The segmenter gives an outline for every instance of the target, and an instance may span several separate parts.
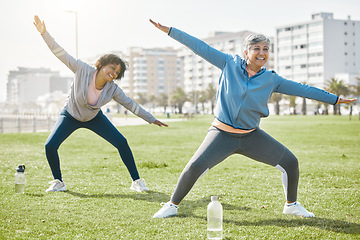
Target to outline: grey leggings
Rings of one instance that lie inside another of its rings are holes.
[[[229,156],[236,153],[246,156],[255,160],[275,167],[282,172],[282,181],[284,188],[287,201],[296,201],[299,175],[299,171],[297,158],[284,146],[265,132],[258,128],[250,133],[242,134],[230,133],[222,131],[214,127],[210,127],[209,131],[201,145],[184,169],[179,178],[174,192],[171,198],[172,202],[179,204],[191,189],[199,177],[210,169],[224,160]]]

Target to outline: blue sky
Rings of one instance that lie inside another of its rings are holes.
[[[274,36],[275,28],[284,24],[302,22],[310,20],[312,14],[318,12],[333,12],[335,19],[345,19],[350,15],[352,20],[360,21],[360,0],[304,0],[300,1],[278,0],[269,1],[265,0],[252,1],[230,0],[184,0],[180,1],[162,0],[135,0],[131,1],[111,0],[0,0],[0,27],[1,31],[0,46],[0,101],[5,101],[5,94],[7,75],[10,70],[16,70],[17,66],[26,67],[45,67],[60,71],[64,75],[73,75],[51,53],[36,30],[32,22],[35,14],[44,19],[48,30],[60,45],[75,57],[75,15],[64,11],[70,10],[78,12],[79,58],[84,59],[115,50],[125,50],[129,47],[135,46],[148,47],[179,47],[180,45],[155,28],[148,22],[149,18],[168,26],[174,26],[200,38],[206,37],[210,31],[237,31],[248,30]]]

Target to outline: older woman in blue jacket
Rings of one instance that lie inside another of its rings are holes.
[[[170,200],[158,212],[154,214],[154,218],[163,218],[177,215],[178,205],[191,189],[199,177],[234,153],[245,155],[255,160],[275,167],[282,172],[282,178],[286,199],[283,213],[305,217],[315,217],[313,213],[306,210],[297,200],[297,193],[299,174],[298,160],[286,147],[259,128],[260,118],[269,116],[268,102],[273,92],[309,98],[331,104],[348,103],[357,99],[343,99],[335,95],[320,89],[285,79],[280,76],[274,71],[268,71],[263,67],[268,60],[270,40],[262,35],[250,35],[245,40],[245,60],[237,55],[233,56],[216,50],[204,42],[175,28],[170,28],[150,20],[153,25],[192,50],[196,54],[222,70],[218,85],[215,113],[215,118],[202,144],[188,163],[180,176],[174,192]]]

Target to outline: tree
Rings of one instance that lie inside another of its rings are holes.
[[[360,78],[356,78],[357,82],[357,84],[353,85],[350,86],[350,90],[351,94],[358,98],[359,100],[360,92]],[[350,117],[349,115],[350,119],[351,119],[351,118],[353,103],[351,103],[350,106]],[[360,112],[359,114],[359,121],[360,119]]]
[[[149,102],[151,103],[152,107],[152,111],[154,111],[156,102],[157,102],[156,96],[155,95],[151,95],[149,98]]]
[[[302,108],[302,114],[305,115],[306,115],[307,109],[306,98],[305,97],[301,98],[303,99]],[[303,83],[303,84],[307,84],[305,80]]]
[[[171,101],[173,105],[177,108],[178,108],[180,114],[182,113],[182,109],[184,104],[187,100],[187,98],[186,94],[182,88],[178,87],[174,90],[174,91],[172,95]]]
[[[166,109],[168,102],[168,97],[166,93],[161,93],[159,97],[157,99],[158,104],[163,107],[164,107],[164,113],[166,113]]]
[[[138,93],[137,96],[136,101],[141,105],[143,105],[147,103],[148,102],[146,96],[146,94],[140,93]]]
[[[336,78],[332,78],[326,82],[326,90],[335,94],[338,96],[342,96],[341,95],[345,96],[349,95],[350,91],[350,89],[345,85],[344,85],[342,80],[334,79]],[[334,110],[334,115],[338,115],[337,114],[341,115],[340,109],[340,105],[338,104],[337,104],[333,106]]]
[[[302,109],[302,114],[305,115],[306,115],[307,107],[306,102],[306,98],[303,97],[302,100],[303,98]]]
[[[196,114],[198,110],[197,103],[198,105],[199,92],[195,90],[194,90],[189,93],[188,94],[188,101],[192,103],[194,106],[194,113]]]
[[[211,110],[212,114],[214,113],[214,109],[216,100],[216,95],[217,91],[213,83],[211,83],[207,86],[209,87],[205,90],[205,95],[207,100],[210,101],[211,105]]]
[[[280,106],[279,102],[281,101],[283,97],[282,94],[278,93],[273,93],[270,99],[270,103],[271,102],[275,103],[275,111],[276,115],[279,115],[280,113]]]
[[[296,96],[289,96],[290,104],[289,104],[290,106],[290,114],[294,114],[294,115],[298,114],[296,112]],[[291,110],[292,108],[293,110],[292,112]]]
[[[205,114],[205,104],[208,100],[206,95],[206,91],[201,91],[200,93],[199,91],[198,102],[201,103],[202,109],[202,110]]]

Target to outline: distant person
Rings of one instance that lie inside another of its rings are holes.
[[[309,98],[331,104],[354,102],[356,99],[343,99],[335,95],[319,89],[282,78],[274,71],[268,71],[263,67],[268,60],[270,44],[269,39],[262,35],[251,35],[246,38],[244,46],[245,60],[237,55],[233,56],[216,50],[204,42],[175,28],[170,28],[150,20],[153,25],[189,48],[196,54],[222,70],[218,86],[215,114],[215,118],[203,142],[181,174],[171,199],[155,214],[153,218],[163,218],[177,215],[178,205],[188,193],[201,175],[233,154],[241,154],[274,167],[282,172],[282,180],[285,192],[286,200],[283,213],[307,217],[314,217],[315,215],[304,208],[297,200],[297,194],[299,174],[298,160],[286,147],[259,128],[260,118],[269,116],[269,111],[267,105],[271,95],[275,92]]]
[[[148,190],[143,180],[139,176],[133,156],[132,152],[125,138],[108,119],[101,110],[101,107],[113,99],[146,121],[159,126],[169,126],[156,119],[125,94],[119,86],[112,81],[115,79],[121,79],[124,75],[126,68],[124,61],[117,56],[112,54],[108,54],[101,57],[97,62],[95,68],[79,60],[74,58],[58,45],[46,29],[44,22],[40,20],[36,15],[34,24],[48,46],[55,56],[67,66],[75,75],[67,101],[52,131],[45,144],[46,156],[54,178],[46,192],[66,191],[66,186],[63,181],[60,166],[60,162],[57,150],[61,144],[71,133],[80,128],[86,128],[96,133],[117,148],[120,155],[131,176],[132,180],[131,189],[139,192]]]

